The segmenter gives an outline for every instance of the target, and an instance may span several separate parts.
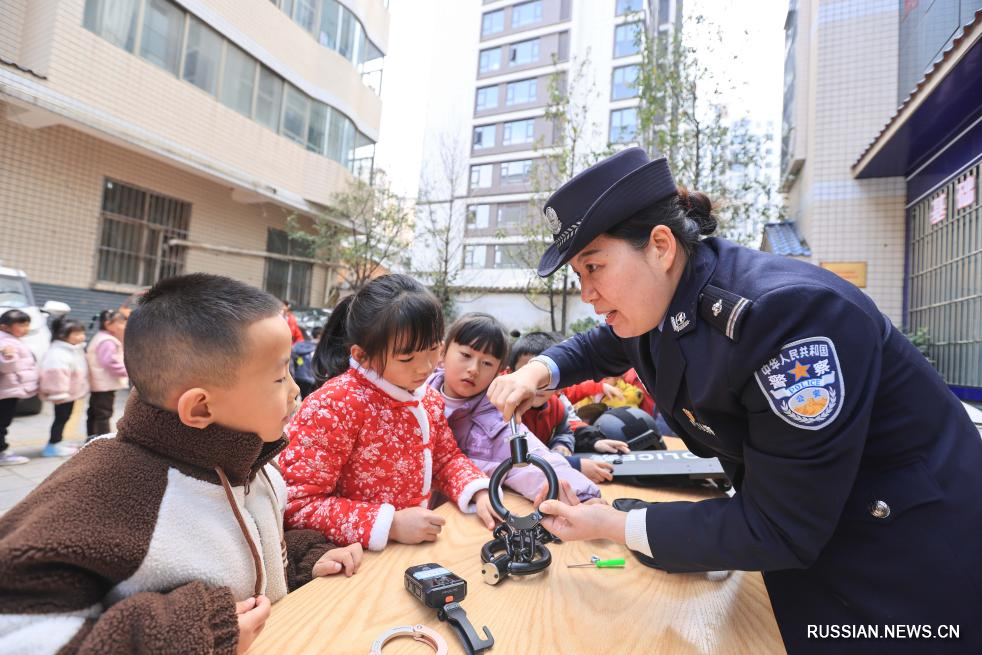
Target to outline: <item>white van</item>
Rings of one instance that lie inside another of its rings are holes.
[[[51,336],[47,321],[48,316],[59,317],[71,311],[69,305],[56,301],[47,301],[41,309],[36,306],[33,294],[26,274],[20,270],[0,266],[0,315],[11,309],[18,309],[28,314],[31,319],[30,331],[23,339],[39,362],[51,343]],[[35,414],[41,411],[40,399],[36,396],[18,403],[17,414]]]

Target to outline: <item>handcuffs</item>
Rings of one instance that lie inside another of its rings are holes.
[[[492,474],[489,485],[489,497],[493,510],[505,520],[493,530],[494,539],[484,544],[481,550],[483,580],[486,584],[495,585],[509,575],[527,575],[544,571],[551,563],[551,554],[544,544],[557,540],[541,526],[542,515],[537,509],[525,517],[516,517],[505,507],[500,498],[500,488],[506,474],[512,467],[523,467],[530,464],[540,469],[546,477],[548,485],[547,499],[557,499],[559,488],[557,476],[550,464],[544,459],[528,452],[527,438],[519,431],[516,418],[513,414],[510,423],[513,436],[510,441],[511,457],[500,464]]]
[[[448,655],[448,645],[442,636],[433,630],[421,624],[410,626],[401,626],[392,628],[381,635],[373,642],[369,655],[382,655],[382,649],[389,641],[401,637],[411,637],[415,640],[424,643],[433,648],[436,655]]]

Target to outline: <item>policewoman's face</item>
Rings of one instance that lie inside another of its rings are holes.
[[[620,338],[640,336],[659,326],[666,313],[685,265],[685,256],[667,227],[659,226],[652,230],[652,235],[645,250],[636,250],[629,242],[604,235],[599,236],[582,249],[570,262],[580,281],[582,300],[592,305],[596,313],[604,316],[605,321]]]

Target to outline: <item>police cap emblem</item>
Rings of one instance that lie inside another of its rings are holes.
[[[545,214],[549,227],[554,235],[559,234],[562,230],[562,223],[553,207],[550,206],[545,208]]]

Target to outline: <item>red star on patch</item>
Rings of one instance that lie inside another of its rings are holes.
[[[808,365],[804,365],[799,361],[795,367],[788,372],[792,373],[795,377],[795,383],[799,380],[804,377],[808,377]]]

